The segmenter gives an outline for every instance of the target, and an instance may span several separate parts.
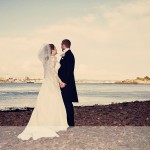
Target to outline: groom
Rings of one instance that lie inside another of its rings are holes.
[[[78,102],[78,98],[76,88],[74,75],[75,59],[73,54],[71,50],[70,49],[71,44],[70,40],[66,39],[64,39],[61,44],[61,47],[63,52],[61,56],[62,56],[60,62],[61,66],[58,71],[58,75],[62,81],[63,82],[60,86],[63,100],[66,108],[67,116],[68,125],[70,126],[74,126],[74,110],[72,102]]]

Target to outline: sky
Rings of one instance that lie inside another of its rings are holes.
[[[72,1],[68,0],[25,0],[0,0],[0,77],[4,77],[8,76],[13,77],[23,77],[27,76],[35,78],[43,78],[43,67],[38,58],[38,53],[41,47],[45,43],[54,43],[58,51],[58,60],[60,59],[61,49],[61,41],[66,38],[70,39],[72,43],[71,49],[75,56],[75,79],[116,80],[130,79],[138,77],[150,76],[150,68],[149,70],[150,61],[150,0],[81,0]]]

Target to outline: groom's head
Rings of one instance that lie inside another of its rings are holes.
[[[67,49],[65,48],[70,48],[71,44],[70,40],[66,39],[64,39],[61,44],[62,51],[63,50]]]

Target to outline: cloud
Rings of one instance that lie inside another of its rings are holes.
[[[96,19],[96,15],[92,14],[90,14],[88,15],[84,17],[83,16],[83,20],[84,20],[89,23],[91,23],[95,21]]]
[[[41,64],[38,60],[37,55],[39,49],[43,43],[50,42],[55,44],[58,49],[59,53],[61,53],[60,46],[61,40],[65,38],[71,39],[72,43],[72,49],[76,57],[76,68],[75,72],[77,78],[115,79],[128,77],[128,78],[137,76],[143,72],[149,74],[150,74],[146,65],[150,63],[149,57],[150,53],[149,49],[150,29],[149,30],[150,22],[150,0],[134,0],[132,1],[125,2],[106,4],[102,4],[94,6],[94,12],[92,8],[87,9],[89,13],[86,15],[82,15],[75,18],[66,18],[66,20],[60,24],[50,25],[42,27],[37,27],[31,32],[25,35],[20,36],[0,37],[0,50],[1,54],[0,58],[2,67],[1,66],[1,71],[7,73],[18,75],[25,75],[23,74],[34,76],[42,76]],[[17,72],[10,68],[15,68],[16,66]]]

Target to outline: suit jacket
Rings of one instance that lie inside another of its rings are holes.
[[[66,102],[78,102],[78,99],[76,87],[74,75],[75,61],[75,59],[73,53],[72,54],[71,50],[69,50],[64,54],[66,55],[62,57],[60,61],[60,65],[61,65],[58,71],[58,75],[61,80],[65,83],[68,84],[63,88],[61,88],[61,91],[63,99]]]

